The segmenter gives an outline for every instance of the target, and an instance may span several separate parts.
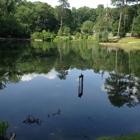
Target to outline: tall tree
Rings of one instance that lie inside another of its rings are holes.
[[[124,7],[125,3],[125,0],[111,0],[112,5],[119,7],[121,7],[119,10],[120,10],[120,16],[119,20],[118,29],[117,36],[119,40],[120,37],[120,30],[122,18],[122,9],[121,9],[123,5]]]
[[[69,5],[68,0],[60,0],[58,1],[60,4],[60,10],[59,8],[60,11],[59,12],[61,13],[60,22],[60,27],[61,29],[63,25],[64,13],[65,10],[70,7],[70,3]]]

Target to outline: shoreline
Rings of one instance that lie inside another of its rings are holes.
[[[32,39],[28,38],[6,38],[0,37],[0,41],[17,41],[19,40],[24,41],[30,41]]]

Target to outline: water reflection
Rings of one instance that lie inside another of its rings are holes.
[[[136,88],[140,86],[137,81],[137,79],[133,76],[122,74],[114,73],[116,72],[112,72],[108,75],[111,75],[107,78],[106,79],[104,85],[105,85],[105,89],[106,89],[109,96],[108,97],[110,101],[114,106],[121,107],[125,104],[129,107],[133,107],[139,105],[140,103],[140,93],[138,88]]]
[[[61,43],[29,42],[17,43],[10,43],[0,44],[0,84],[1,94],[0,111],[3,112],[0,116],[0,118],[6,119],[16,127],[9,126],[17,135],[19,140],[23,137],[28,140],[30,136],[34,139],[39,138],[39,135],[43,137],[42,139],[71,139],[75,140],[80,139],[93,139],[102,135],[114,135],[122,133],[127,134],[135,131],[135,126],[140,127],[138,122],[140,114],[138,114],[137,107],[140,103],[140,65],[138,65],[140,60],[140,52],[136,51],[132,52],[124,52],[123,50],[116,48],[110,49],[106,47],[102,47],[98,44],[78,43]],[[86,93],[84,97],[79,100],[77,98],[77,84],[78,86],[78,97],[82,97],[83,93]],[[123,120],[125,111],[128,117]],[[131,118],[136,123],[131,125]],[[34,115],[28,115],[25,119],[24,114],[32,114]],[[102,92],[100,88],[102,84],[104,88]],[[57,108],[61,108],[63,111],[59,110],[53,111]],[[25,136],[22,134],[23,130],[27,135]],[[77,75],[80,77],[78,82]],[[133,113],[130,113],[129,107]],[[84,81],[84,90],[83,87],[83,79]],[[77,74],[82,73],[80,76]],[[33,109],[28,109],[34,107]]]
[[[68,75],[69,68],[65,67],[66,68],[63,68],[59,71],[57,76],[61,79],[59,80],[66,80],[66,76]]]

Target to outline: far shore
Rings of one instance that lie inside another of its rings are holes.
[[[0,41],[7,41],[20,40],[27,40],[27,41],[31,39],[29,38],[6,38],[0,37]]]

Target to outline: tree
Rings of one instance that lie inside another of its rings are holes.
[[[63,32],[66,37],[70,32],[70,27],[66,26],[64,26],[64,31]]]
[[[22,24],[23,28],[23,33],[27,35],[31,33],[35,30],[35,23],[33,18],[34,10],[33,11],[34,6],[31,8],[28,7],[24,5],[22,5],[18,7],[16,11],[15,16],[20,23]]]
[[[113,24],[112,28],[112,32],[114,36],[117,36],[118,34],[118,28],[119,20],[118,20]],[[123,23],[121,23],[120,27],[119,36],[122,37],[125,35]]]
[[[60,5],[58,9],[60,14],[60,28],[64,27],[63,26],[63,22],[64,16],[66,14],[64,14],[66,10],[66,9],[70,7],[70,3],[69,5],[68,0],[59,0],[58,3],[59,1]]]
[[[124,33],[126,33],[126,19],[128,14],[127,14],[129,10],[128,11],[128,7],[127,4],[130,3],[134,2],[134,0],[111,0],[113,6],[114,5],[118,7],[119,7],[120,15],[118,26],[118,30],[117,34],[118,40],[120,37],[120,32],[121,28],[120,30],[121,26],[122,18],[123,18],[124,29]]]
[[[140,23],[139,25],[140,21],[140,9],[137,10],[138,15],[134,20],[133,30],[132,34],[136,36],[140,36]]]
[[[124,6],[125,2],[124,0],[111,0],[113,6],[114,5],[118,7]],[[117,36],[119,40],[120,37],[120,30],[122,17],[122,11],[120,11],[120,16],[118,25],[118,29]]]
[[[81,31],[85,33],[92,34],[93,32],[93,22],[91,21],[86,21],[82,24]]]
[[[50,30],[50,31],[54,30],[54,29],[56,25],[55,22],[56,24],[56,20],[54,14],[54,9],[49,5],[46,3],[37,2],[33,3],[35,4],[35,10],[33,16],[34,14],[35,28],[36,26],[35,31],[39,31],[46,30],[46,31]]]

